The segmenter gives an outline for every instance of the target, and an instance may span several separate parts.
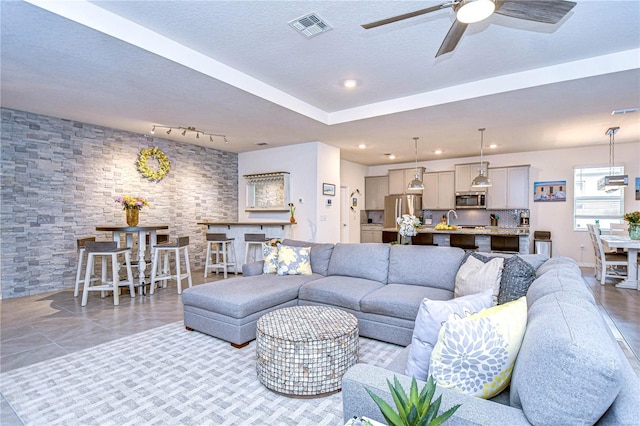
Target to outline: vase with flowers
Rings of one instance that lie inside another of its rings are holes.
[[[401,238],[400,243],[403,244],[411,244],[411,237],[417,235],[417,227],[421,224],[418,218],[413,215],[403,214],[402,216],[397,218],[396,221],[399,226],[398,234]]]
[[[636,240],[640,240],[640,211],[634,211],[630,212],[624,214],[624,219],[629,225],[629,235],[631,239]]]
[[[125,195],[116,197],[115,198],[115,202],[120,203],[125,211],[126,215],[126,221],[129,226],[137,226],[139,219],[139,211],[145,206],[149,206],[148,201],[144,198],[140,196],[131,196]]]
[[[295,216],[295,211],[296,209],[293,203],[288,203],[290,215],[290,223],[295,223],[296,221],[294,214]]]

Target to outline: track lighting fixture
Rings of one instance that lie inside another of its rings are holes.
[[[153,124],[150,134],[155,134],[156,128],[167,129],[166,133],[167,135],[171,134],[172,130],[177,129],[175,130],[181,131],[181,136],[186,136],[187,132],[193,132],[196,134],[196,138],[199,139],[201,135],[205,136],[209,136],[210,142],[213,142],[213,137],[219,137],[223,138],[224,142],[228,143],[226,135],[210,133],[205,132],[198,130],[194,127],[190,126],[186,127],[176,126],[167,126],[157,125]]]

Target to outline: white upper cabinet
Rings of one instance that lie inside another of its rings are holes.
[[[417,193],[420,191],[409,191],[407,188],[409,184],[414,178],[416,171],[415,167],[410,169],[403,169],[389,170],[389,194],[394,195],[398,194],[413,193]],[[424,167],[418,167],[418,176],[421,177],[424,172]]]
[[[474,178],[479,175],[480,167],[480,163],[471,163],[467,164],[459,164],[455,165],[455,192],[477,191],[477,189],[471,188],[471,184]],[[485,176],[487,175],[488,162],[483,162],[482,164]]]
[[[489,169],[489,177],[492,182],[492,186],[487,189],[487,209],[529,209],[529,166],[517,166],[515,167],[495,168]]]
[[[389,180],[387,176],[375,176],[371,177],[365,177],[365,210],[384,210],[384,198],[388,193]]]
[[[428,210],[447,210],[455,208],[455,176],[453,171],[446,171],[448,172],[426,173],[422,176],[425,187],[422,200],[423,204],[422,208]]]

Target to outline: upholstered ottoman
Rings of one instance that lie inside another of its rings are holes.
[[[319,306],[298,306],[280,309],[267,313],[258,320],[256,338],[256,365],[258,378],[266,387],[276,392],[289,396],[310,397],[326,395],[340,390],[342,378],[347,369],[357,363],[358,355],[358,321],[352,314],[335,308]]]

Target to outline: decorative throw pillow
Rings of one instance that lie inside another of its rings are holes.
[[[527,309],[526,298],[522,297],[518,300],[490,308],[465,318],[449,320],[443,326],[431,356],[429,372],[434,378],[437,385],[463,393],[487,399],[497,395],[508,386],[515,361],[523,339],[527,320]]]
[[[277,272],[278,264],[278,254],[280,245],[272,245],[267,242],[263,243],[263,256],[264,260],[263,271],[264,274],[274,274]]]
[[[525,296],[530,286],[536,278],[536,271],[533,266],[518,256],[513,256],[504,260],[504,265],[501,278],[498,299],[499,305],[518,299]]]
[[[470,255],[460,267],[456,275],[454,293],[454,297],[459,297],[477,293],[490,288],[493,292],[494,304],[497,304],[504,259],[500,257],[489,259],[485,262],[479,259],[475,255]]]
[[[311,275],[312,271],[310,261],[310,255],[311,247],[294,247],[281,245],[278,254],[277,275]]]
[[[439,332],[443,324],[449,319],[465,317],[478,312],[483,309],[493,306],[492,290],[488,289],[480,293],[452,299],[446,301],[425,299],[421,302],[415,322],[411,346],[408,357],[405,374],[409,376],[414,376],[419,380],[426,381],[428,377],[429,363],[433,348],[437,341]]]

